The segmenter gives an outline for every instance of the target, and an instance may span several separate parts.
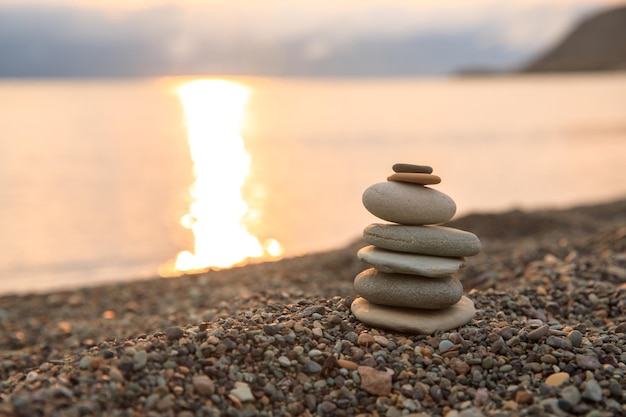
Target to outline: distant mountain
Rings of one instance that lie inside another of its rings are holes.
[[[94,9],[50,6],[24,6],[0,7],[0,77],[147,77],[151,76],[217,74],[274,76],[343,77],[425,76],[455,74],[461,70],[467,74],[495,73],[516,68],[551,37],[540,31],[534,31],[528,36],[527,24],[514,25],[517,20],[489,13],[466,24],[446,24],[443,19],[441,27],[417,24],[412,31],[394,33],[373,30],[352,35],[331,30],[325,25],[295,34],[272,37],[254,36],[244,30],[236,36],[222,34],[216,25],[194,30],[188,28],[183,10],[172,5],[157,7],[113,17]],[[620,43],[622,52],[606,52],[609,58],[623,57],[620,65],[624,66],[624,44],[626,23],[623,12],[597,24],[596,32],[604,34],[593,41],[575,41],[585,44],[590,57],[606,44],[615,49]],[[534,9],[518,19],[523,22],[531,21],[547,28],[557,26],[548,6]],[[527,67],[530,71],[559,70],[561,64],[544,67],[541,60]],[[570,19],[589,10],[577,9],[568,11]],[[580,60],[589,64],[592,59],[585,56]],[[563,56],[571,55],[567,46]]]
[[[601,13],[584,20],[557,45],[523,68],[523,72],[594,71],[626,70],[626,6]]]

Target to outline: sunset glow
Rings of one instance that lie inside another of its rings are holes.
[[[188,213],[181,218],[182,226],[192,230],[195,241],[194,250],[179,253],[175,262],[175,271],[196,271],[213,267],[223,268],[242,263],[251,258],[273,258],[281,256],[283,252],[281,244],[272,238],[263,243],[249,232],[243,220],[248,211],[248,205],[242,196],[241,191],[249,172],[251,159],[245,148],[240,132],[242,119],[249,92],[244,86],[225,80],[199,80],[185,83],[177,91],[184,108],[189,145],[194,168],[195,182],[189,190],[193,201]]]

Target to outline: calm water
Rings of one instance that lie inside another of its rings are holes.
[[[104,281],[156,276],[158,268],[184,250],[194,251],[194,235],[180,223],[194,199],[188,189],[198,174],[210,167],[224,190],[208,191],[203,212],[226,207],[205,220],[212,240],[222,247],[232,233],[219,229],[236,203],[226,201],[228,194],[240,195],[238,179],[250,167],[242,192],[248,211],[244,218],[245,232],[261,244],[276,240],[288,256],[339,247],[357,238],[366,225],[377,220],[361,207],[361,192],[372,183],[384,181],[395,161],[429,164],[443,180],[436,188],[456,199],[459,214],[517,208],[560,207],[626,197],[626,74],[484,79],[317,80],[233,79],[250,93],[243,105],[240,138],[221,132],[196,131],[211,141],[224,133],[224,144],[212,149],[195,149],[191,144],[191,111],[212,125],[229,118],[230,93],[224,91],[212,105],[197,99],[185,99],[177,89],[187,81],[180,79],[117,81],[0,81],[0,293],[86,285]],[[225,148],[239,139],[250,157],[227,156]]]

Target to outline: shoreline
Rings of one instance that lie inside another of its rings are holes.
[[[195,415],[401,415],[403,410],[452,417],[460,415],[527,415],[527,409],[538,415],[583,415],[598,409],[601,415],[625,415],[626,344],[626,200],[560,210],[512,211],[495,214],[471,214],[447,224],[478,234],[484,250],[470,260],[459,276],[479,312],[471,323],[454,331],[417,336],[373,329],[357,321],[349,310],[354,276],[368,266],[356,258],[356,251],[365,244],[359,240],[342,249],[178,278],[160,278],[39,294],[0,296],[0,411],[0,415],[25,415],[45,410],[80,415],[132,415],[131,409],[144,413],[185,417]],[[392,372],[390,392],[366,388],[362,383],[367,371]],[[448,351],[440,347],[443,339],[453,343]],[[563,383],[554,385],[554,374],[562,374]]]

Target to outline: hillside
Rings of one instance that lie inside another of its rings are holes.
[[[583,21],[568,34],[562,41],[522,69],[525,72],[587,71],[603,71],[626,70],[626,5],[593,16]]]

